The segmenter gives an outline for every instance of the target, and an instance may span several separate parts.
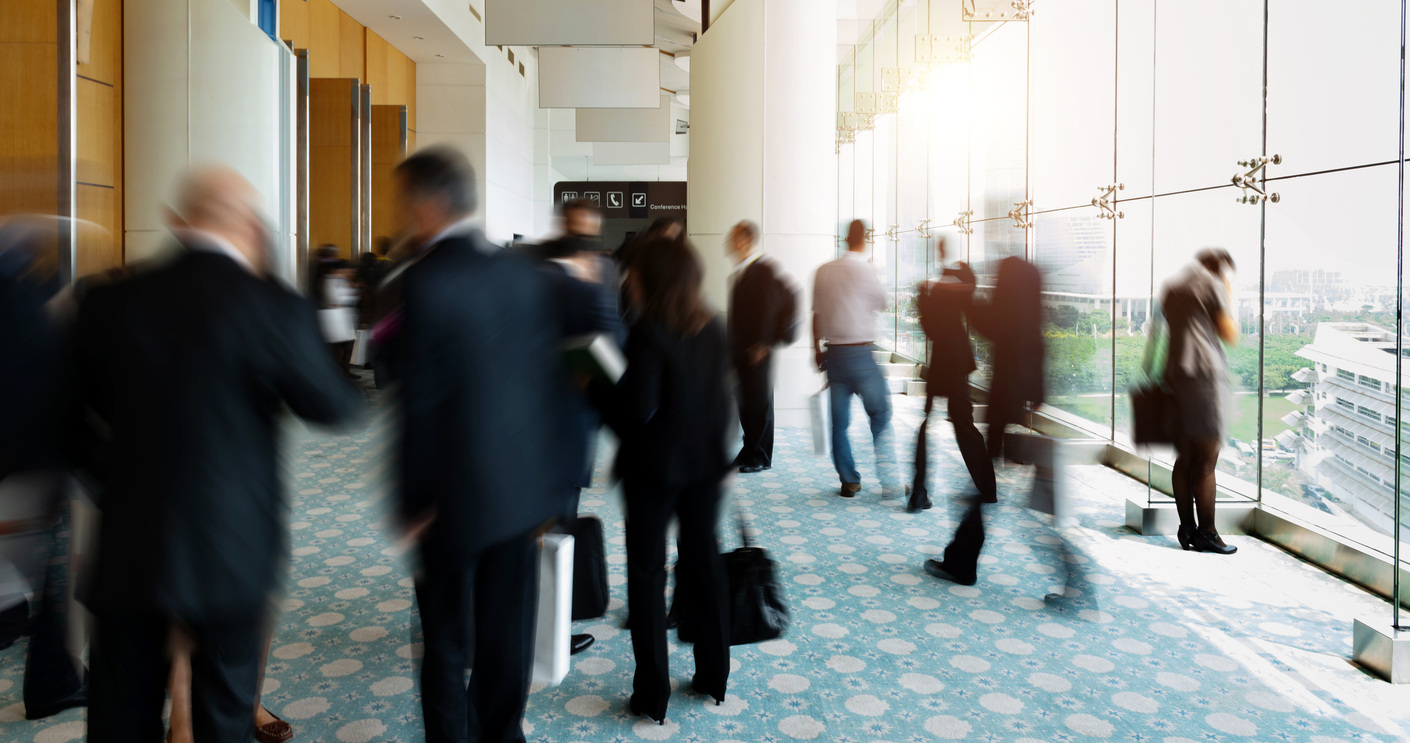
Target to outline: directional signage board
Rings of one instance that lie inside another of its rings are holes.
[[[560,204],[579,198],[585,199],[599,205],[602,209],[604,217],[610,219],[653,219],[661,217],[672,217],[684,219],[686,215],[686,183],[682,181],[626,182],[561,182],[555,185],[555,202]]]

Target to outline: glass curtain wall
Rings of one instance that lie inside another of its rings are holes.
[[[1402,3],[1377,3],[1336,14],[1316,0],[1227,3],[1221,0],[1068,0],[1040,3],[979,3],[956,0],[891,0],[839,57],[839,251],[848,221],[861,217],[872,227],[870,251],[894,301],[883,323],[883,346],[918,361],[926,355],[913,301],[917,282],[938,272],[941,251],[973,265],[983,288],[992,285],[999,260],[1015,254],[1034,262],[1043,272],[1049,413],[1096,436],[1129,445],[1131,415],[1127,391],[1138,379],[1164,284],[1206,247],[1225,248],[1238,264],[1231,304],[1242,334],[1228,352],[1232,394],[1226,406],[1227,439],[1219,465],[1221,498],[1262,501],[1378,551],[1391,552],[1398,465],[1410,463],[1410,434],[1399,431],[1399,410],[1410,402],[1400,358],[1410,326],[1400,315],[1400,105]],[[977,343],[979,385],[988,373],[985,349]],[[1173,452],[1154,450],[1150,459],[1168,465]],[[1236,174],[1255,188],[1234,185]]]

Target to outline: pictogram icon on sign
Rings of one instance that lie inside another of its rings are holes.
[[[632,193],[632,207],[646,207],[646,193]]]
[[[608,202],[607,204],[608,208],[621,208],[623,205],[623,192],[608,192]]]
[[[584,192],[584,198],[596,205],[600,205],[601,200],[601,196],[600,192]]]
[[[578,193],[574,192],[564,191],[562,194],[562,199],[563,203],[567,203],[574,200],[578,199]]]

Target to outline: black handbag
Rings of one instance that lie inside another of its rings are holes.
[[[577,517],[563,525],[563,531],[574,537],[573,582],[571,620],[599,618],[605,615],[610,597],[604,546],[604,535],[602,523],[596,516],[589,515]]]
[[[781,589],[775,581],[774,563],[763,548],[752,545],[747,535],[743,513],[737,513],[741,538],[743,546],[724,555],[728,577],[730,606],[730,644],[734,646],[757,643],[780,638],[785,632],[789,622],[788,612]]]
[[[1137,445],[1173,444],[1176,440],[1178,408],[1173,393],[1162,384],[1148,383],[1131,388],[1130,395],[1133,414],[1132,439]]]

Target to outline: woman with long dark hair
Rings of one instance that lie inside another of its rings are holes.
[[[679,519],[679,584],[691,586],[683,620],[695,633],[693,690],[723,702],[729,669],[727,580],[715,533],[722,496],[722,483],[731,462],[725,446],[732,407],[727,388],[727,342],[723,324],[702,298],[702,266],[693,249],[683,241],[657,240],[641,251],[629,283],[641,314],[632,325],[625,350],[628,367],[617,388],[618,399],[609,419],[622,439],[616,466],[625,492],[628,590],[632,642],[636,664],[630,710],[663,723],[671,690],[667,661],[665,596],[667,524],[673,514]]]

